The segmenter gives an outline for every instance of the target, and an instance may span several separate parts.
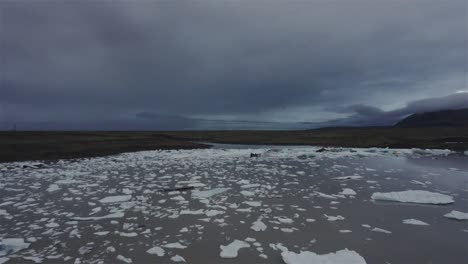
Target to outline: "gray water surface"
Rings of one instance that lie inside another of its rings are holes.
[[[280,251],[273,248],[280,243],[293,252],[307,251],[324,254],[347,248],[356,252],[369,263],[468,263],[468,221],[456,221],[443,216],[453,210],[468,212],[468,157],[455,154],[446,155],[414,154],[408,150],[342,149],[318,153],[314,147],[266,146],[235,146],[217,145],[212,150],[150,151],[74,161],[60,161],[39,169],[23,168],[24,163],[0,164],[0,209],[5,211],[0,216],[0,238],[23,238],[29,246],[14,253],[3,250],[7,263],[28,263],[28,258],[44,263],[124,263],[130,260],[134,263],[172,263],[177,254],[189,263],[283,263]],[[430,205],[375,201],[370,198],[373,192],[424,190],[451,195],[456,202],[448,205]],[[247,241],[250,247],[239,249],[237,258],[225,259],[220,257],[220,245],[227,245],[235,240]],[[204,199],[195,197],[197,191],[230,188],[223,192]],[[110,219],[95,219],[84,221],[78,217],[99,217],[118,213],[123,216]],[[128,200],[112,203],[103,203],[101,199],[110,196],[124,197]],[[417,219],[430,224],[426,226],[403,224],[403,219]],[[164,248],[164,256],[150,255],[147,250],[155,246]],[[192,185],[194,190],[175,192],[165,192],[161,190]],[[251,227],[258,219],[268,227],[263,231],[254,231]],[[363,176],[359,179],[339,181],[332,178],[350,175]],[[340,195],[344,187],[354,190],[357,195]],[[250,152],[263,154],[258,158],[250,158]],[[172,243],[178,243],[184,248],[168,248]],[[330,221],[330,217],[342,216],[343,220]],[[293,223],[284,223],[278,219],[290,219]],[[372,231],[375,227],[389,233]]]

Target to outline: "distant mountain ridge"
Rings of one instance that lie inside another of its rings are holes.
[[[398,122],[395,126],[398,127],[425,127],[448,126],[468,126],[468,107],[463,109],[451,110],[445,110],[433,112],[416,113],[409,116]]]

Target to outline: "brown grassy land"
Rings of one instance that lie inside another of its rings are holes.
[[[101,156],[143,150],[166,149],[184,149],[203,148],[208,146],[194,142],[208,142],[242,144],[266,144],[277,145],[281,144],[354,147],[427,148],[444,148],[456,150],[468,150],[468,127],[401,128],[390,127],[386,128],[328,128],[306,131],[196,131],[156,132],[42,132],[0,132],[0,162],[31,160],[51,160],[65,158],[77,158]]]

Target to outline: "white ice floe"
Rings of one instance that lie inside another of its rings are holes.
[[[454,203],[453,197],[444,194],[438,193],[422,190],[406,190],[408,191],[392,192],[383,193],[379,192],[373,193],[371,197],[374,200],[379,200],[392,201],[406,203],[410,203],[433,204],[449,204]]]
[[[414,219],[404,219],[403,222],[405,224],[417,225],[428,226],[429,224],[420,220]]]
[[[245,196],[249,197],[250,196],[254,196],[255,194],[256,193],[249,191],[244,191],[246,190],[240,192],[240,193]]]
[[[253,222],[253,225],[252,223],[251,229],[258,232],[259,231],[264,231],[268,228],[267,227],[261,220],[256,220],[258,221]]]
[[[277,218],[278,221],[283,224],[292,224],[294,221],[292,219],[284,217],[281,217]]]
[[[250,244],[244,241],[238,240],[234,240],[234,241],[227,245],[226,246],[220,245],[221,252],[220,253],[220,257],[223,258],[236,258],[238,255],[238,251],[242,248],[246,248],[250,247]]]
[[[214,188],[214,189],[203,191],[193,191],[192,194],[192,198],[201,199],[206,199],[211,197],[225,192],[229,190],[231,188]]]
[[[0,209],[0,216],[11,217],[11,215],[4,209]]]
[[[332,222],[337,221],[341,221],[346,219],[344,217],[340,215],[336,216],[329,216],[325,214],[324,216],[328,219],[327,220]]]
[[[117,258],[119,260],[126,263],[133,263],[132,259],[130,258],[125,257],[122,255],[118,255]]]
[[[375,228],[371,229],[371,231],[384,233],[389,234],[393,233],[392,232],[381,228],[373,227]]]
[[[23,249],[25,249],[29,247],[30,243],[25,243],[23,238],[4,238],[0,240],[0,257],[9,255],[17,252]]]
[[[184,249],[187,247],[183,245],[178,242],[174,242],[176,243],[169,243],[161,246],[165,248],[178,249]]]
[[[130,195],[119,195],[115,196],[110,196],[103,198],[98,201],[101,203],[112,203],[125,202],[131,200],[132,196]]]
[[[209,217],[212,217],[218,215],[226,213],[224,212],[226,211],[214,210],[207,210],[206,212],[205,210],[205,215]]]
[[[55,184],[51,184],[51,186],[50,184],[47,190],[47,192],[52,193],[52,192],[56,192],[56,191],[60,190],[60,189],[59,185]]]
[[[118,213],[114,213],[98,217],[72,217],[71,219],[75,221],[92,221],[106,219],[122,218],[124,215],[124,213],[122,212],[116,212]]]
[[[160,257],[164,256],[165,254],[165,250],[162,248],[158,246],[156,246],[151,248],[146,251],[149,254],[156,255]]]
[[[174,262],[186,262],[186,260],[182,257],[178,255],[174,255],[176,256],[171,257],[171,260]]]
[[[308,251],[302,251],[299,253],[292,252],[286,250],[281,253],[283,260],[286,264],[307,264],[311,263],[316,264],[366,264],[365,259],[356,252],[348,249],[344,249],[339,251],[321,255]]]
[[[444,215],[446,217],[451,219],[460,220],[468,220],[468,213],[460,212],[461,211],[452,210],[451,212]]]
[[[464,151],[464,155],[468,156],[468,150],[466,151]]]
[[[245,201],[244,203],[250,206],[254,207],[258,207],[262,205],[262,204],[261,202],[253,201]]]
[[[339,193],[341,194],[344,195],[349,195],[353,196],[357,194],[353,189],[347,188],[343,188],[343,191]]]
[[[98,236],[104,236],[110,233],[109,231],[101,231],[93,233]]]

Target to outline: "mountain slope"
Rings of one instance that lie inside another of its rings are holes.
[[[468,126],[468,108],[463,109],[453,110],[446,110],[434,112],[417,113],[409,116],[399,122],[394,126],[399,127],[411,127],[448,126]]]

